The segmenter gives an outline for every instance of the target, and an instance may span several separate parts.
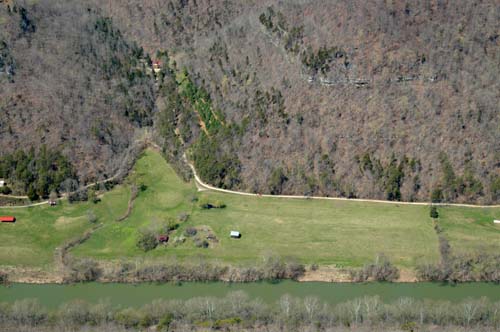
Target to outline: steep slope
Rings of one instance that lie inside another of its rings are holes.
[[[257,192],[336,195],[404,200],[433,200],[492,202],[500,200],[500,82],[498,78],[500,71],[500,8],[495,1],[391,1],[248,1],[129,1],[109,1],[103,10],[115,18],[127,35],[151,51],[158,49],[169,51],[178,71],[185,67],[194,83],[207,91],[213,109],[221,112],[225,118],[224,133],[205,137],[196,116],[184,116],[194,131],[184,137],[184,148],[202,140],[208,146],[215,142],[217,146],[211,153],[216,158],[196,158],[197,153],[207,154],[195,146],[194,159],[204,178],[218,185]],[[203,169],[215,170],[216,174],[204,174]],[[186,105],[187,112],[197,107]]]
[[[176,162],[187,150],[204,180],[218,186],[256,192],[340,196],[402,200],[429,200],[488,203],[500,201],[500,8],[495,1],[350,1],[346,0],[274,1],[145,0],[71,1],[44,0],[36,2],[9,1],[17,6],[5,5],[1,13],[0,74],[1,84],[0,142],[10,151],[16,146],[47,145],[64,149],[82,178],[95,177],[115,169],[121,153],[131,144],[134,129],[154,123],[167,155]],[[146,70],[149,59],[135,46],[124,39],[132,40],[164,63],[158,82],[158,100],[153,77]]]
[[[89,8],[78,1],[43,1],[10,1],[0,4],[0,134],[1,156],[19,149],[27,151],[32,148],[38,150],[43,144],[52,150],[62,151],[74,165],[81,181],[109,176],[114,173],[120,165],[125,152],[132,144],[136,128],[151,125],[154,108],[154,77],[146,71],[147,64],[142,49],[133,43],[129,43],[113,25],[111,20],[101,15],[98,10]]]

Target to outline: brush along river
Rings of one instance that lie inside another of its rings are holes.
[[[13,284],[8,287],[0,287],[0,302],[13,302],[17,300],[32,298],[37,299],[43,305],[50,308],[56,308],[63,303],[78,299],[93,303],[103,300],[109,301],[113,306],[132,307],[139,307],[158,299],[171,300],[175,299],[184,300],[196,297],[223,297],[233,291],[243,291],[252,298],[259,298],[268,303],[274,303],[283,295],[288,294],[294,297],[303,298],[307,296],[314,296],[327,303],[335,304],[366,296],[378,296],[385,302],[390,302],[402,297],[457,302],[470,298],[477,299],[485,297],[492,301],[500,301],[500,285],[491,283],[469,283],[454,285],[435,283],[333,283],[311,282],[303,283],[288,281],[283,281],[276,283],[263,282],[230,284],[217,282],[206,283],[188,282],[180,285],[168,284],[140,284],[90,283],[70,285],[40,284]]]

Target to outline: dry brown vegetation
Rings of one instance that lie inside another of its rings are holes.
[[[32,147],[39,147],[44,144],[53,149],[61,150],[75,164],[80,178],[84,181],[108,177],[116,172],[127,149],[132,143],[136,127],[151,125],[151,114],[154,109],[153,78],[147,75],[139,60],[142,55],[142,48],[125,40],[119,31],[113,27],[110,20],[104,17],[95,9],[89,9],[78,1],[44,1],[15,1],[5,4],[0,2],[0,143],[2,147],[0,155],[19,149],[27,151]]]
[[[437,200],[491,203],[500,199],[500,141],[499,83],[500,43],[499,30],[500,8],[495,1],[324,1],[265,1],[149,0],[103,1],[86,0],[113,20],[124,36],[156,56],[157,50],[168,51],[175,72],[186,68],[194,84],[205,89],[215,112],[223,116],[224,132],[213,135],[203,145],[214,157],[201,167],[216,170],[218,174],[199,172],[204,179],[220,186],[255,192],[340,196],[402,200],[428,200],[433,192]],[[0,137],[2,143],[42,141],[54,146],[63,146],[77,163],[80,175],[94,169],[102,170],[129,143],[133,127],[122,115],[127,103],[115,97],[111,106],[106,102],[113,79],[95,80],[95,63],[86,59],[88,51],[77,57],[68,49],[74,49],[74,44],[63,42],[70,36],[81,34],[89,15],[70,14],[71,0],[66,7],[53,0],[53,8],[67,8],[64,15],[54,15],[42,5],[28,9],[37,31],[19,33],[19,13],[14,20],[2,11],[2,21],[10,22],[6,61],[19,63],[13,82],[7,85],[4,109]],[[156,97],[149,81],[141,80],[141,84],[127,88],[135,93],[132,103],[142,110],[155,109],[151,102],[156,98],[160,117],[175,125],[160,132],[166,150],[179,159],[182,151],[193,145],[199,156],[200,116],[191,114],[196,107],[181,99],[187,112],[178,112],[179,104],[172,104],[164,85]],[[100,139],[88,134],[95,121],[99,124]],[[28,126],[37,128],[38,135],[22,130]],[[178,145],[178,135],[184,143],[173,152],[171,146]],[[38,75],[28,75],[24,67]],[[41,126],[50,119],[52,125]]]
[[[446,193],[442,199],[450,201],[477,201],[488,202],[498,200],[498,177],[500,173],[499,116],[499,84],[500,42],[498,26],[500,10],[494,1],[415,2],[403,1],[289,1],[285,2],[263,1],[210,2],[206,1],[146,1],[130,0],[116,4],[112,2],[104,9],[123,29],[125,34],[149,50],[168,49],[178,68],[186,67],[198,85],[208,90],[215,109],[223,111],[227,123],[240,126],[240,131],[220,144],[220,150],[235,153],[240,163],[239,182],[231,181],[232,185],[248,191],[270,192],[278,186],[282,193],[335,195],[410,200],[428,200],[433,190],[440,189]],[[316,70],[310,66],[312,60],[326,63],[325,70]],[[263,14],[271,17],[272,27],[258,18]],[[454,176],[448,177],[444,158],[448,161]],[[321,50],[336,50],[330,56],[317,53]],[[363,159],[371,161],[371,166],[362,163]]]

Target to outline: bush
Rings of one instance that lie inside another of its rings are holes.
[[[39,199],[39,196],[36,191],[34,187],[33,186],[29,186],[31,187],[28,189],[27,195],[30,201],[35,201]]]
[[[435,206],[431,206],[430,209],[430,217],[434,219],[438,218],[439,216],[437,209],[437,207]]]
[[[82,201],[87,201],[88,199],[88,194],[87,189],[81,189],[71,193],[68,197],[69,204],[70,203]]]
[[[70,261],[68,265],[70,269],[70,275],[66,279],[66,281],[73,282],[88,282],[97,280],[101,275],[102,271],[99,267],[97,262],[91,259],[86,258],[82,259],[74,260]]]
[[[431,193],[431,202],[433,203],[437,203],[441,202],[443,198],[443,194],[441,189],[439,188],[435,188]]]
[[[179,226],[179,224],[173,219],[169,219],[168,221],[167,219],[166,229],[167,227],[167,232],[177,229]]]
[[[100,200],[97,196],[96,190],[92,188],[87,191],[87,200],[95,204],[99,202]]]
[[[181,212],[178,216],[178,221],[181,222],[186,222],[189,218],[189,214],[186,212]]]
[[[158,242],[157,238],[153,232],[149,231],[141,231],[136,243],[137,247],[146,252],[150,251],[154,249],[158,246]]]
[[[207,240],[195,239],[194,243],[196,247],[201,248],[208,248],[209,246],[209,244]]]
[[[93,224],[97,222],[98,220],[98,219],[94,211],[92,210],[88,210],[87,213],[87,220],[91,223]]]
[[[0,271],[0,285],[6,285],[8,282],[8,274],[4,272]]]
[[[157,329],[160,331],[168,331],[169,329],[169,327],[174,318],[173,314],[172,313],[168,313],[160,319],[158,324]]]
[[[350,273],[352,281],[361,282],[369,280],[380,281],[393,281],[399,278],[399,270],[389,261],[387,257],[383,255],[378,255],[374,263],[366,264],[362,269],[356,270],[351,270]]]
[[[190,227],[186,229],[185,232],[184,232],[187,237],[191,237],[196,235],[197,233],[197,229],[193,227]]]
[[[204,199],[200,200],[198,204],[199,204],[200,208],[204,209],[221,208],[225,208],[226,206],[224,202],[218,200],[213,202],[212,202],[207,199]]]
[[[1,193],[5,195],[8,195],[12,193],[12,191],[10,187],[8,186],[3,186],[1,189]]]

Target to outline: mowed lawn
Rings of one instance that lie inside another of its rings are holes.
[[[500,208],[472,209],[467,209],[452,207],[443,207],[438,209],[439,213],[439,223],[454,252],[458,254],[482,253],[486,252],[500,254],[500,225],[492,223],[494,219],[500,219]]]
[[[341,266],[358,266],[374,259],[377,254],[384,253],[400,266],[410,267],[420,262],[434,261],[438,259],[438,242],[426,207],[368,203],[251,197],[205,191],[198,194],[194,183],[184,183],[158,153],[149,151],[138,162],[133,176],[136,182],[145,184],[148,188],[139,194],[130,217],[121,223],[111,222],[94,234],[91,239],[73,251],[74,255],[89,256],[102,259],[130,258],[140,256],[148,258],[175,257],[181,260],[201,256],[237,264],[242,264],[260,259],[265,254],[277,254],[283,257],[291,257],[306,263],[333,264]],[[169,217],[176,217],[183,212],[190,213],[190,218],[171,237],[182,234],[186,227],[209,226],[220,241],[207,249],[195,247],[193,242],[189,237],[184,244],[162,246],[144,255],[135,245],[138,229]],[[228,206],[223,209],[201,210],[192,197],[223,201]],[[242,238],[237,240],[228,238],[231,230],[242,232]]]
[[[0,265],[21,265],[44,266],[52,262],[55,248],[68,239],[77,236],[91,227],[86,216],[89,209],[93,210],[103,225],[88,241],[72,250],[73,255],[106,260],[127,259],[143,259],[160,260],[168,259],[189,260],[203,257],[239,265],[253,262],[270,253],[293,258],[307,264],[316,263],[324,265],[359,266],[374,259],[377,254],[383,253],[399,266],[411,268],[419,263],[439,260],[437,237],[426,206],[416,206],[355,202],[252,197],[206,191],[198,192],[193,182],[187,183],[181,180],[160,154],[148,149],[139,160],[126,182],[104,195],[100,203],[64,204],[53,209],[47,206],[28,209],[0,209],[0,215],[15,214],[18,218],[16,225],[0,225]],[[500,227],[492,225],[493,217],[500,218],[500,209],[447,208],[439,208],[441,224],[454,249],[499,251],[500,242]],[[218,243],[211,243],[209,249],[197,248],[191,238],[176,247],[170,243],[145,254],[136,247],[138,230],[171,217],[175,218],[184,211],[191,216],[170,237],[181,236],[186,228],[204,226],[210,228],[218,239]],[[132,183],[145,185],[146,189],[139,193],[130,216],[122,222],[115,221],[126,211]],[[196,199],[218,200],[226,204],[227,208],[206,210],[199,208]],[[229,239],[231,229],[242,232],[242,239]]]
[[[98,218],[98,222],[106,222],[111,221],[126,211],[127,203],[130,193],[128,188],[124,186],[118,186],[110,192],[106,193],[99,204],[87,203],[70,204],[65,200],[54,207],[46,205],[28,208],[6,209],[1,207],[0,215],[14,215],[18,221],[14,224],[0,224],[0,265],[5,265],[35,267],[50,268],[54,260],[55,249],[68,240],[79,236],[92,227],[87,216],[90,209]]]

